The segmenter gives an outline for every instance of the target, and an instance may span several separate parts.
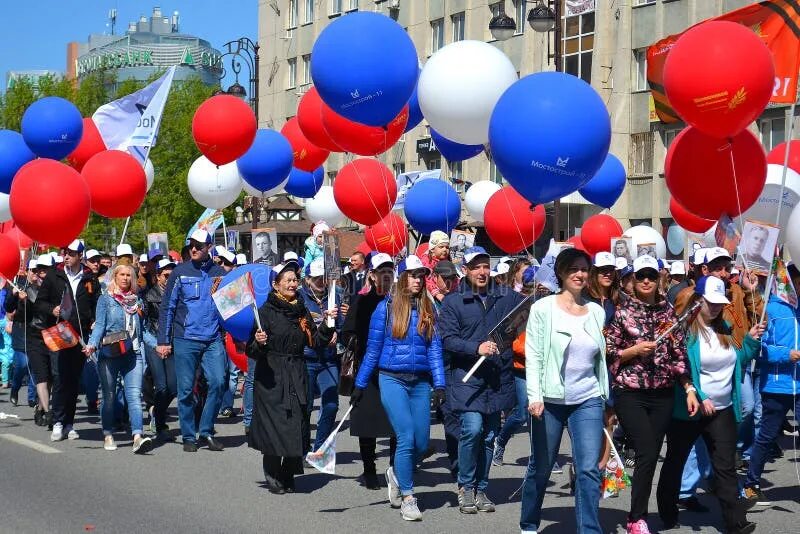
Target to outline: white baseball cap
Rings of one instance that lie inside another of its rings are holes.
[[[510,263],[513,261],[511,257],[509,256],[504,256],[499,259],[498,264],[509,263]]]
[[[200,229],[195,229],[189,237],[190,241],[191,239],[200,243],[211,244],[212,240],[210,235],[207,231]]]
[[[659,266],[658,261],[654,258],[648,255],[643,255],[636,258],[633,263],[633,268],[634,274],[644,269],[652,269],[659,272]]]
[[[740,270],[738,268],[734,267],[731,271],[731,275],[735,275],[740,274]]]
[[[726,249],[719,247],[714,247],[705,250],[704,258],[702,263],[707,264],[716,259],[721,258],[727,258],[728,260],[732,260],[730,253]]]
[[[297,261],[299,259],[298,254],[292,251],[288,251],[284,254],[283,259],[284,261],[293,260]]]
[[[681,261],[676,261],[671,264],[670,269],[670,275],[685,275],[686,271],[684,263]]]
[[[83,252],[85,248],[85,244],[84,244],[83,240],[78,239],[74,239],[66,248],[67,250],[75,252]]]
[[[101,255],[98,250],[94,249],[90,249],[85,253],[85,258],[88,260],[96,257],[100,257]]]
[[[235,264],[236,257],[233,253],[226,249],[222,246],[215,247],[217,255],[222,258],[226,261],[231,264]]]
[[[273,267],[272,269],[276,274],[276,275],[288,269],[293,271],[298,272],[300,268],[298,263],[292,259],[291,261],[279,264]]]
[[[139,258],[139,262],[142,263],[146,263],[150,260],[149,259],[147,254],[141,254]]]
[[[370,261],[371,270],[375,271],[383,265],[390,264],[394,267],[394,262],[389,254],[383,253],[378,253],[373,256]]]
[[[623,257],[616,257],[615,260],[615,266],[617,270],[621,270],[626,268],[628,265],[627,259]]]
[[[159,260],[157,264],[157,270],[160,271],[167,267],[171,268],[175,268],[177,264],[170,259],[164,258],[160,260]]]
[[[53,266],[54,262],[53,256],[50,254],[42,254],[36,259],[36,263],[37,267],[49,267]]]
[[[695,287],[695,293],[704,297],[708,302],[716,304],[729,304],[730,302],[726,295],[724,282],[719,278],[712,276],[704,276],[697,280]]]
[[[593,265],[596,267],[616,267],[616,259],[612,253],[603,251],[599,252],[595,255]]]
[[[121,244],[116,247],[116,256],[119,257],[126,255],[133,255],[132,247],[128,244]]]
[[[499,275],[508,273],[510,269],[509,263],[505,262],[501,262],[496,265],[494,270],[490,271],[490,276],[493,277]]]
[[[311,262],[310,262],[305,271],[306,276],[310,277],[314,277],[323,276],[325,272],[324,265],[324,258],[318,258]]]
[[[426,270],[426,276],[430,274],[430,269],[423,264],[420,258],[415,255],[410,255],[403,259],[398,266],[398,274],[402,274],[403,272],[407,271]]]
[[[247,263],[247,257],[244,253],[240,253],[235,256],[237,266],[246,265]]]
[[[33,259],[30,259],[27,265],[29,270],[35,270],[37,266],[37,260]]]

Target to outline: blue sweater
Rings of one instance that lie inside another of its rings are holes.
[[[800,391],[800,368],[800,364],[791,362],[790,357],[791,350],[800,350],[799,344],[800,329],[798,323],[800,319],[800,310],[796,310],[772,294],[767,305],[768,324],[762,340],[762,351],[758,361],[760,376],[760,391],[770,393],[791,395]]]
[[[366,388],[376,366],[381,370],[397,373],[432,374],[434,388],[445,388],[445,381],[441,340],[436,332],[430,342],[417,331],[418,313],[416,309],[412,310],[408,329],[403,339],[395,339],[391,333],[391,320],[387,318],[387,304],[392,301],[387,298],[379,303],[371,317],[366,352],[358,372],[355,384],[357,388]]]

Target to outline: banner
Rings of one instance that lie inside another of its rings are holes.
[[[209,208],[206,209],[190,229],[187,234],[187,239],[195,230],[200,229],[207,231],[211,235],[213,236],[216,230],[222,223],[224,217],[222,211]]]
[[[223,320],[227,320],[240,311],[244,309],[255,305],[255,299],[252,284],[252,280],[250,272],[245,272],[243,275],[212,293],[212,298]]]
[[[708,20],[728,21],[739,23],[749,27],[760,37],[772,53],[775,67],[775,83],[771,103],[776,104],[795,103],[797,96],[798,72],[800,68],[800,15],[797,2],[790,0],[765,0]],[[656,114],[663,123],[675,123],[680,119],[670,105],[663,86],[663,68],[669,51],[682,34],[669,35],[647,48],[647,79],[654,101]]]
[[[565,11],[564,16],[569,17],[591,12],[595,10],[596,0],[565,0]]]
[[[798,308],[798,295],[787,270],[786,266],[780,257],[775,256],[774,260],[773,269],[774,274],[772,292],[780,299],[794,308]]]
[[[72,326],[67,321],[62,321],[52,327],[42,330],[42,335],[44,343],[51,351],[55,352],[76,346],[79,342],[79,336]]]
[[[404,206],[405,197],[408,191],[413,185],[419,181],[427,179],[441,179],[441,168],[429,171],[416,171],[399,174],[396,179],[397,191],[397,195],[393,210],[402,210]]]

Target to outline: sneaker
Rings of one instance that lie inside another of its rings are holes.
[[[537,534],[539,533],[535,530],[521,530],[520,533],[523,534]]]
[[[157,432],[157,427],[156,422],[154,416],[154,410],[152,406],[149,411],[150,416],[149,419],[148,430],[150,434],[156,434]]]
[[[219,414],[221,417],[225,417],[227,418],[232,417],[235,415],[233,409],[229,407],[225,407],[227,408],[222,409]]]
[[[80,437],[77,431],[76,432],[72,426],[68,426],[64,428],[68,440],[76,440]]]
[[[561,466],[556,462],[553,466],[552,470],[552,474],[562,474],[563,472],[563,470]]]
[[[459,511],[464,514],[475,514],[478,512],[475,500],[475,496],[472,490],[461,487],[458,491],[458,497]]]
[[[641,519],[635,522],[627,522],[627,534],[651,534],[651,533],[645,519]]]
[[[488,497],[483,491],[476,492],[475,501],[476,507],[479,512],[495,512],[495,505]]]
[[[53,442],[61,441],[63,438],[63,427],[62,423],[53,423],[53,429],[51,434],[50,439]]]
[[[106,436],[104,439],[104,450],[109,451],[113,451],[117,449],[117,446],[112,436]]]
[[[400,508],[402,503],[402,496],[400,492],[399,485],[391,466],[386,470],[386,477],[388,489],[388,496],[391,507],[396,508]]]
[[[499,441],[499,437],[496,437],[494,441],[494,445],[492,459],[492,464],[496,466],[503,466],[503,459],[504,455],[505,447],[500,445]]]
[[[625,458],[624,462],[626,467],[630,468],[634,468],[635,466],[635,451],[632,449],[626,449],[625,454]]]
[[[699,500],[697,496],[690,496],[692,497],[678,499],[677,503],[679,508],[682,508],[692,512],[699,513],[707,513],[711,510],[707,506],[703,505]]]
[[[760,486],[746,486],[744,489],[744,498],[750,501],[755,501],[756,505],[761,506],[771,506],[772,502],[768,500],[762,491]]]
[[[9,399],[11,404],[16,407],[18,406],[18,389],[17,391],[11,390]]]
[[[413,497],[409,499],[403,499],[400,506],[401,514],[402,518],[407,521],[418,521],[422,519],[422,514],[418,507],[417,499]]]
[[[132,452],[135,454],[144,454],[149,451],[152,447],[152,438],[148,437],[137,436],[134,440],[132,448]]]
[[[744,521],[736,526],[734,529],[730,531],[733,534],[749,534],[755,531],[756,524],[752,522]]]
[[[799,436],[800,434],[797,429],[788,419],[784,419],[782,427],[782,431],[783,435],[788,436]]]

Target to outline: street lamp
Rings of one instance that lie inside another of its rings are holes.
[[[503,4],[501,4],[499,14],[493,17],[489,23],[489,29],[494,39],[501,41],[505,41],[512,37],[516,30],[516,22],[504,12]]]
[[[527,18],[528,23],[533,30],[539,33],[549,32],[554,29],[556,22],[557,16],[554,10],[548,6],[545,6],[542,0],[539,1],[536,6],[529,11]],[[559,7],[557,2],[556,10]]]

